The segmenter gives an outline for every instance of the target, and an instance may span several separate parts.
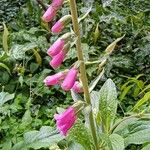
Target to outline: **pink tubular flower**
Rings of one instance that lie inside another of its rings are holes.
[[[48,86],[55,85],[59,83],[60,81],[64,79],[65,75],[65,73],[64,72],[60,72],[54,75],[48,76],[44,79],[44,81],[45,85]]]
[[[63,61],[65,57],[65,55],[66,55],[64,51],[62,50],[60,53],[53,57],[50,63],[51,67],[53,67],[55,69],[59,67]]]
[[[63,3],[64,0],[53,0],[52,3],[53,6],[56,7],[61,7]]]
[[[64,80],[61,86],[63,90],[68,91],[72,88],[75,82],[78,72],[79,71],[75,68],[71,68]]]
[[[54,33],[58,33],[62,31],[64,27],[63,23],[59,21],[58,20],[52,28],[51,31]]]
[[[55,23],[51,30],[53,33],[57,33],[61,32],[66,25],[71,21],[71,15],[66,15],[64,16],[59,20]]]
[[[53,57],[50,63],[51,66],[55,69],[59,67],[63,61],[66,55],[69,50],[70,46],[70,42],[68,42],[64,47],[62,51],[58,54]]]
[[[54,7],[50,5],[49,7],[44,14],[42,18],[44,20],[42,21],[49,22],[56,16],[57,11]]]
[[[52,57],[58,54],[59,52],[60,54],[60,50],[61,52],[65,44],[65,41],[63,39],[59,39],[48,49],[47,54]]]
[[[77,118],[76,116],[75,109],[73,107],[69,107],[66,111],[60,114],[56,114],[54,115],[54,119],[55,119],[57,124],[57,128],[62,134],[66,136],[67,133],[70,128],[74,125]]]
[[[72,88],[72,90],[76,93],[82,93],[83,91],[83,87],[79,81],[76,81]]]

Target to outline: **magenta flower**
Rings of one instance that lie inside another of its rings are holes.
[[[54,115],[54,119],[55,119],[57,124],[57,128],[60,132],[61,133],[66,136],[67,133],[70,128],[74,125],[77,118],[76,116],[75,109],[73,107],[69,107],[66,111],[60,114],[56,114]]]
[[[53,6],[56,7],[61,7],[63,3],[64,0],[53,0],[52,3]]]
[[[70,69],[70,70],[64,80],[61,86],[63,90],[68,91],[72,88],[75,82],[78,72],[79,71],[75,68],[74,68]]]
[[[62,51],[65,44],[65,41],[63,39],[59,39],[55,42],[54,43],[49,49],[48,48],[47,54],[52,57],[58,54],[58,52],[59,54],[61,50]]]
[[[62,31],[64,27],[63,23],[59,21],[57,21],[54,25],[51,30],[53,33],[58,33]]]
[[[59,20],[55,23],[51,30],[53,33],[57,33],[61,32],[64,28],[71,20],[71,15],[66,15],[64,16]]]
[[[60,53],[53,57],[51,61],[50,62],[51,67],[55,69],[57,69],[59,66],[60,68],[60,66],[62,63],[64,59],[66,54],[65,53],[62,49],[62,51]]]
[[[48,86],[59,84],[60,81],[63,80],[66,74],[63,72],[59,72],[59,73],[49,76],[47,76],[44,80],[45,85]]]
[[[42,18],[44,20],[42,21],[49,22],[55,17],[57,12],[56,8],[54,8],[54,7],[50,5],[49,7],[44,14]]]
[[[72,88],[72,90],[76,93],[82,93],[83,92],[83,88],[82,84],[78,81],[76,81]]]

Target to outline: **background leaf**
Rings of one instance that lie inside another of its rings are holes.
[[[100,97],[99,108],[99,112],[100,112],[104,130],[106,132],[108,132],[114,120],[116,114],[117,108],[117,103],[118,105],[117,98],[117,94],[116,87],[112,80],[110,79],[108,79],[104,84],[100,90]]]
[[[14,98],[15,94],[10,94],[7,92],[0,92],[0,106],[1,106],[8,101]]]

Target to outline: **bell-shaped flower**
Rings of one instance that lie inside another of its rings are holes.
[[[75,82],[77,77],[78,71],[77,69],[73,67],[73,68],[70,69],[62,84],[61,86],[63,90],[68,91],[72,88]]]
[[[65,0],[53,0],[52,3],[52,5],[55,7],[59,7],[57,8],[61,7],[64,1]]]
[[[46,86],[49,86],[59,84],[59,82],[65,78],[66,72],[60,72],[53,75],[49,76],[47,76],[44,80],[44,82]]]
[[[57,128],[60,132],[61,133],[66,136],[67,133],[70,128],[74,125],[77,118],[76,116],[76,112],[74,108],[73,107],[69,107],[66,111],[60,114],[56,114],[54,115],[54,119],[55,119],[57,124]]]
[[[47,54],[52,57],[53,57],[58,54],[63,50],[65,44],[69,42],[67,41],[71,41],[70,40],[72,33],[67,33],[63,35],[53,43],[51,47],[48,49]]]
[[[50,5],[48,9],[46,11],[42,17],[43,21],[48,22],[49,22],[55,17],[57,12],[56,8],[51,5]]]
[[[58,54],[59,52],[60,54],[60,50],[61,52],[65,44],[65,41],[63,39],[59,39],[55,42],[54,43],[49,49],[48,48],[47,54],[52,57]]]
[[[76,93],[83,93],[83,88],[82,84],[78,81],[76,81],[72,88],[72,90]]]
[[[60,68],[60,66],[62,63],[64,59],[66,54],[65,54],[63,50],[60,52],[60,53],[53,57],[51,61],[50,62],[51,67],[55,69],[57,69],[59,66]]]
[[[59,66],[60,68],[60,66],[65,58],[66,55],[69,50],[70,46],[70,43],[67,43],[64,47],[62,51],[60,53],[53,57],[51,61],[50,62],[51,67],[55,69],[57,69]]]

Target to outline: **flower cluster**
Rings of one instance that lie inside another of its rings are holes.
[[[47,76],[44,80],[45,85],[47,86],[51,86],[59,84],[64,91],[68,91],[72,89],[73,91],[77,93],[81,93],[83,92],[83,88],[81,83],[78,81],[76,81],[78,74],[78,67],[74,66],[69,70],[60,72],[50,76]],[[72,36],[72,33],[67,33],[63,35],[54,42],[49,49],[48,48],[47,54],[52,58],[50,62],[51,67],[55,69],[59,68],[64,60],[65,57],[70,48],[70,40]],[[57,127],[62,134],[65,135],[66,135],[68,131],[74,124],[77,118],[76,113],[77,111],[74,106],[70,107],[63,113],[58,115],[57,113],[54,117],[57,123]],[[63,4],[63,1],[65,0],[53,0],[51,5],[48,8],[44,14],[42,18],[44,22],[49,22],[55,17],[57,12]],[[51,30],[54,33],[60,33],[71,20],[71,15],[67,15],[63,17],[54,24]]]

